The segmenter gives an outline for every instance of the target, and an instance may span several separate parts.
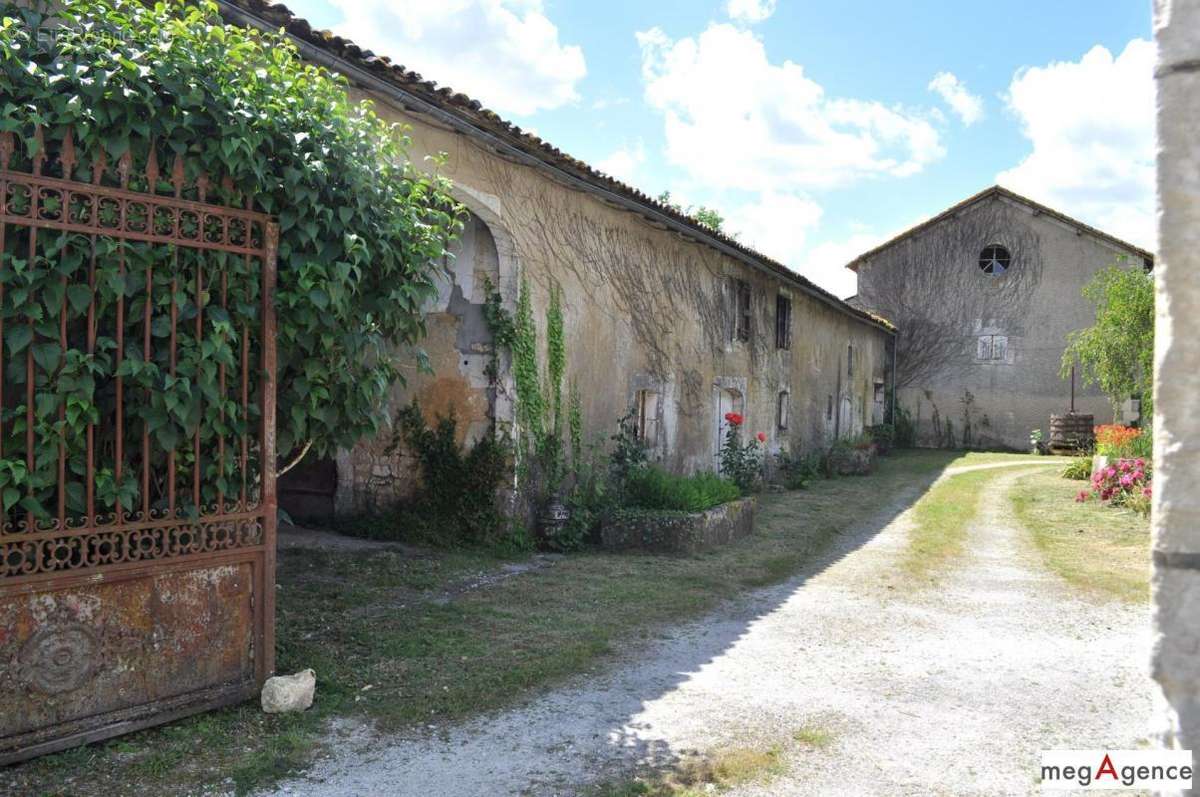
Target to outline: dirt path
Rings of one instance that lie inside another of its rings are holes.
[[[1010,514],[1006,491],[1029,467],[997,469],[969,538],[968,557],[934,587],[915,591],[895,566],[905,551],[911,514],[905,512],[882,528],[868,522],[788,583],[759,592],[640,650],[623,666],[535,699],[523,707],[416,738],[378,742],[351,728],[333,744],[337,752],[278,793],[324,795],[570,795],[599,780],[621,779],[636,766],[669,764],[692,752],[725,747],[785,748],[785,772],[769,783],[733,791],[745,795],[871,794],[1022,794],[1034,791],[1038,751],[1050,747],[1132,747],[1143,736],[1150,711],[1145,668],[1150,637],[1144,609],[1083,601],[1043,568]],[[820,750],[791,741],[802,727],[829,732],[833,741]]]

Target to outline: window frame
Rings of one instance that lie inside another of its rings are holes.
[[[750,340],[752,332],[752,298],[750,284],[745,280],[736,277],[733,282],[734,316],[734,322],[733,337],[735,341],[746,342]]]
[[[981,249],[977,259],[977,265],[981,274],[988,277],[997,277],[1005,275],[1013,268],[1013,258],[1010,248],[1000,243],[993,242],[986,245]],[[985,265],[985,255],[991,253],[987,260]],[[995,250],[1003,254],[1003,257],[999,257]],[[999,264],[999,271],[993,270]]]
[[[779,431],[787,431],[789,427],[790,401],[790,391],[783,390],[778,393],[777,403],[776,426]]]
[[[790,350],[791,338],[792,303],[790,298],[779,292],[776,303],[776,327],[775,331],[776,339],[776,349]]]
[[[661,405],[661,393],[652,389],[644,388],[636,390],[634,399],[636,423],[638,440],[647,447],[652,448],[656,446],[658,436]],[[652,396],[652,412],[647,412],[647,405]]]
[[[984,363],[1007,362],[1009,336],[1005,334],[995,333],[982,334],[977,337],[976,352],[975,358],[977,362]],[[982,356],[981,352],[986,344],[987,349],[986,356]],[[1002,341],[998,347],[997,341]]]

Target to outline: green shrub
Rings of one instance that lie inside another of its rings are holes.
[[[507,548],[526,548],[528,536],[508,522],[497,506],[497,492],[510,471],[509,448],[490,430],[469,451],[457,442],[457,423],[454,413],[438,419],[432,429],[426,422],[415,400],[397,414],[395,431],[389,454],[403,445],[417,460],[421,478],[418,492],[409,504],[392,512],[390,533],[386,532],[387,524],[372,522],[370,536],[399,538],[445,546],[468,544]]]
[[[1073,459],[1071,463],[1063,470],[1062,475],[1064,478],[1076,480],[1086,480],[1090,479],[1092,471],[1092,456],[1081,456]]]
[[[609,457],[609,473],[611,482],[619,497],[623,494],[628,481],[646,467],[648,460],[648,453],[645,445],[638,436],[636,409],[632,408],[618,420],[618,431],[610,438],[613,442],[613,450]]]
[[[450,183],[407,152],[407,134],[347,95],[347,79],[304,61],[284,33],[224,25],[215,1],[149,3],[138,0],[71,0],[67,2],[19,4],[53,8],[62,26],[7,1],[0,30],[0,76],[4,107],[0,128],[28,142],[35,123],[45,127],[50,155],[68,125],[74,130],[78,178],[103,151],[111,169],[124,154],[132,157],[131,189],[148,191],[144,175],[152,147],[165,178],[178,154],[187,164],[188,200],[199,171],[222,179],[211,187],[207,200],[240,205],[247,199],[279,220],[277,278],[277,446],[280,456],[311,443],[312,455],[325,455],[377,434],[386,418],[380,411],[404,367],[396,353],[421,341],[425,331],[421,305],[435,294],[450,240],[460,231],[463,208],[450,197]],[[162,297],[192,255],[180,246],[178,269],[163,267],[161,245],[126,240],[113,252],[103,243],[89,257],[62,259],[52,268],[27,269],[33,290],[7,290],[3,316],[37,319],[57,330],[59,305],[24,301],[21,297],[47,295],[65,279],[87,287],[86,263],[107,275],[121,255],[126,280],[95,279],[98,307],[110,305],[114,284],[128,293],[153,276],[155,335],[160,334]],[[182,357],[166,377],[163,361],[139,371],[150,396],[160,396],[175,382],[203,397],[204,424],[197,421],[198,402],[167,399],[168,417],[158,442],[190,438],[194,429],[227,424],[225,401],[216,401],[215,361],[227,355],[228,343],[206,313],[202,356]],[[112,357],[100,357],[108,330],[88,362],[87,389],[71,399],[86,408],[67,412],[67,426],[82,431],[102,403],[99,389],[116,375]],[[229,310],[257,305],[257,289],[229,265]],[[85,460],[84,435],[66,435],[70,469]],[[195,303],[181,287],[173,303],[182,319],[195,316]],[[78,251],[74,238],[46,232],[41,243]],[[131,311],[126,314],[126,341],[141,318]],[[23,169],[33,151],[22,146],[14,157]],[[37,373],[38,392],[58,375]],[[16,336],[6,336],[6,356],[15,352]],[[55,468],[53,457],[42,467],[30,479]],[[192,477],[183,466],[177,471],[181,484]],[[139,394],[126,381],[127,401]],[[224,256],[211,255],[214,270]],[[3,254],[7,272],[12,251]],[[139,423],[125,428],[140,435]]]
[[[721,504],[737,499],[741,494],[736,484],[711,472],[698,473],[691,476],[680,476],[669,473],[656,466],[648,466],[632,473],[626,481],[626,499],[631,506],[643,509],[700,512]]]
[[[782,477],[781,481],[784,487],[789,490],[805,489],[811,481],[819,477],[822,473],[822,458],[820,454],[794,455],[782,450],[777,456],[778,468]]]
[[[870,435],[880,454],[885,454],[889,452],[895,443],[896,439],[896,427],[891,424],[877,424],[867,428],[866,432]]]
[[[744,422],[744,416],[738,413],[730,412],[724,416],[727,423],[725,439],[720,450],[720,471],[734,482],[741,491],[750,491],[757,487],[763,475],[763,461],[760,451],[761,444],[767,440],[764,432],[758,432],[746,443],[742,444],[740,429]]]
[[[910,448],[914,447],[916,443],[916,427],[911,415],[905,408],[897,404],[895,408],[894,431],[894,442],[897,447]]]

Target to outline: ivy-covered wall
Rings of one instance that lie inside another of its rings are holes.
[[[448,153],[441,171],[454,181],[456,193],[498,242],[494,283],[519,332],[514,347],[502,355],[496,385],[489,392],[478,379],[470,383],[476,399],[486,394],[500,433],[509,434],[555,416],[553,406],[526,413],[518,396],[534,396],[534,403],[558,403],[569,427],[572,387],[575,392],[577,439],[606,441],[641,389],[659,393],[655,457],[675,471],[712,470],[718,446],[721,390],[737,390],[748,433],[766,432],[768,449],[805,450],[829,444],[835,435],[855,435],[872,422],[876,383],[885,380],[885,331],[834,309],[775,277],[554,181],[530,167],[515,164],[415,114],[401,112],[381,97],[374,97],[382,116],[411,126],[412,155]],[[389,461],[379,460],[380,446],[366,442],[339,459],[339,506],[349,512],[405,490],[382,482],[412,473],[400,456]],[[436,333],[439,324],[461,325],[464,321],[452,312],[434,317],[426,346],[436,376],[417,376],[393,398],[399,407],[415,394],[428,415],[448,407],[427,402],[428,387],[442,379],[462,383],[462,359],[451,361],[461,350]],[[748,341],[733,340],[730,285],[740,279],[751,285],[752,330]],[[776,295],[782,291],[792,300],[791,349],[775,348]],[[779,393],[789,393],[788,428],[778,428]],[[546,393],[547,376],[561,369],[558,397]],[[456,281],[475,271],[455,266]],[[846,366],[851,346],[855,364]],[[537,383],[529,365],[536,360]]]
[[[917,444],[930,447],[1027,449],[1032,428],[1048,432],[1050,414],[1068,412],[1072,386],[1059,373],[1068,333],[1094,323],[1095,307],[1081,296],[1083,287],[1096,272],[1121,260],[1130,268],[1142,268],[1141,257],[1005,197],[991,196],[860,263],[858,302],[892,319],[898,327],[898,400],[916,423]],[[1113,420],[1113,408],[1101,390],[1076,383],[1075,407],[1102,423]],[[979,256],[986,246],[999,243],[1008,249],[1012,260],[1006,273],[991,276],[979,268]],[[993,352],[986,345],[998,336],[1004,343]]]

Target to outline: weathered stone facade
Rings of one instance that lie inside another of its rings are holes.
[[[992,188],[854,261],[850,267],[858,272],[859,290],[854,302],[889,318],[897,325],[897,400],[915,421],[920,446],[1027,449],[1031,429],[1048,430],[1050,415],[1067,412],[1071,405],[1071,383],[1059,373],[1069,333],[1094,324],[1095,307],[1082,296],[1083,286],[1099,271],[1114,264],[1147,269],[1152,255],[1000,188]],[[1075,409],[1106,423],[1115,416],[1111,402],[1095,387],[1076,382]],[[987,273],[984,253],[996,245],[1010,258],[1002,273]]]
[[[581,397],[584,440],[606,442],[621,417],[641,399],[652,410],[647,429],[654,458],[676,472],[710,470],[716,467],[726,411],[744,413],[747,433],[765,432],[769,451],[813,449],[857,432],[883,416],[891,327],[828,294],[782,266],[574,160],[453,93],[436,91],[419,77],[340,40],[321,36],[277,7],[249,0],[221,4],[228,14],[248,23],[287,28],[306,56],[348,76],[353,99],[371,99],[380,115],[407,127],[413,164],[444,153],[442,172],[473,217],[438,303],[429,308],[429,335],[423,345],[433,373],[410,370],[406,384],[394,389],[388,415],[416,397],[428,418],[455,410],[464,439],[478,437],[494,424],[502,435],[514,425],[513,378],[503,352],[494,386],[485,371],[492,354],[490,336],[481,321],[484,275],[496,285],[506,309],[514,310],[521,284],[528,286],[545,356],[546,313],[552,291],[560,293],[565,324],[566,381]],[[414,485],[415,467],[402,452],[389,452],[390,434],[338,454],[332,506],[344,513],[368,511],[404,497]],[[398,352],[401,362],[416,364],[415,352]],[[781,313],[791,318],[786,330],[776,331]],[[282,500],[287,501],[287,480],[281,482]],[[305,478],[302,464],[292,482]]]
[[[714,469],[725,411],[744,412],[749,432],[765,431],[769,450],[814,448],[860,431],[883,411],[875,402],[885,383],[887,329],[803,292],[796,284],[746,264],[556,182],[532,168],[508,162],[463,137],[379,103],[380,113],[412,126],[413,159],[441,151],[452,153],[443,171],[453,179],[458,195],[473,213],[473,224],[501,243],[488,269],[508,308],[514,309],[521,279],[531,291],[539,333],[545,334],[545,314],[552,288],[561,291],[565,321],[568,381],[581,395],[586,440],[606,440],[642,389],[657,394],[653,457],[676,472]],[[394,393],[392,412],[415,396],[430,418],[454,407],[461,420],[467,405],[476,435],[492,416],[502,425],[513,422],[511,377],[503,359],[498,389],[490,393],[481,365],[470,360],[491,351],[484,328],[465,347],[460,331],[483,301],[478,284],[461,284],[466,274],[477,274],[456,262],[450,296],[463,295],[466,305],[435,309],[425,346],[435,375],[416,374]],[[405,495],[411,487],[412,465],[401,454],[387,455],[380,441],[369,441],[339,456],[338,511],[356,513]],[[734,326],[737,282],[750,286],[750,335],[741,341]],[[787,349],[775,346],[777,295],[791,301],[791,340]],[[787,428],[779,428],[779,401],[786,401]]]
[[[1162,689],[1161,740],[1166,747],[1192,750],[1194,765],[1200,748],[1200,489],[1200,401],[1200,342],[1195,331],[1200,313],[1200,153],[1195,132],[1200,121],[1200,0],[1157,0],[1155,22],[1159,61],[1156,72],[1158,92],[1158,154],[1159,262],[1156,270],[1155,463],[1153,509],[1153,589],[1155,638],[1151,673]]]

